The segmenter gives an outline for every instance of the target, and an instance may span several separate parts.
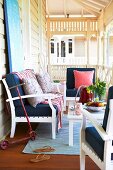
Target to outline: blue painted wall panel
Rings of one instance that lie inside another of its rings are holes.
[[[22,39],[21,29],[20,25],[20,21],[19,8],[18,1],[16,0],[4,0],[4,4],[5,18],[6,30],[7,40],[8,50],[9,66],[10,72],[15,71],[19,71],[23,70],[24,58],[23,52]]]

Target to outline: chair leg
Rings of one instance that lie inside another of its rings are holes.
[[[56,121],[52,121],[52,139],[56,139]]]
[[[64,98],[63,110],[64,111],[66,111],[66,99]]]
[[[11,127],[11,131],[10,138],[13,138],[15,133],[16,126],[16,122],[14,121],[12,121]]]
[[[81,151],[80,156],[80,170],[85,170],[85,153],[82,149],[81,147],[81,149],[80,153]]]

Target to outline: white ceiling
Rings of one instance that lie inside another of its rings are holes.
[[[46,12],[49,17],[57,17],[61,16],[63,17],[67,17],[67,14],[69,14],[69,17],[85,17],[83,16],[88,17],[86,16],[98,17],[103,9],[107,7],[105,6],[108,6],[111,1],[112,0],[46,0]]]

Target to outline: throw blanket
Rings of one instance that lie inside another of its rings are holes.
[[[52,100],[52,104],[57,106],[58,108],[58,120],[59,120],[58,124],[58,128],[59,130],[62,126],[61,115],[63,103],[63,97],[60,93],[59,96],[56,98]],[[19,78],[21,83],[22,83],[22,79],[24,78],[28,79],[26,78],[35,77],[36,79],[34,71],[31,69],[27,69],[21,72],[13,72],[13,74],[16,74]],[[48,101],[45,101],[44,104],[48,104]]]
[[[58,108],[58,121],[59,119],[58,125],[58,129],[62,128],[62,123],[61,116],[62,112],[63,100],[63,96],[60,94],[58,94],[58,97],[52,100],[52,104],[57,106]],[[43,102],[46,103],[48,104],[48,101]]]

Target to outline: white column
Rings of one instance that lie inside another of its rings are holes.
[[[0,64],[1,62],[0,71],[0,81],[2,78],[2,72],[3,74],[2,70],[3,66],[3,64],[2,60],[3,62],[2,58],[1,47],[1,43],[0,45]]]
[[[107,62],[107,66],[111,65],[110,64],[109,53],[109,47],[110,43],[109,40],[110,42],[109,34],[108,32],[107,37],[107,45],[106,49],[107,47],[106,52]]]
[[[112,64],[112,86],[113,84],[113,62]]]
[[[108,63],[108,37],[106,32],[104,33],[103,46],[103,65],[107,65]]]
[[[39,15],[39,55],[40,53],[39,57],[40,56],[39,60],[42,68],[44,68],[44,63],[45,65],[44,60],[43,56],[44,58],[43,53],[43,38],[42,25],[42,1],[38,0],[38,7],[39,13],[38,11]]]
[[[101,64],[100,63],[100,50],[99,52],[100,48],[100,38],[101,37],[97,36],[97,65]]]
[[[25,64],[24,67],[27,68],[28,68],[28,66],[31,67],[32,68],[31,64],[30,66],[29,65],[28,63],[32,63],[30,62],[31,54],[31,26],[30,11],[30,0],[27,1],[23,0],[22,1],[22,20],[23,18],[22,23],[22,29],[23,41],[24,57],[25,62],[23,63]]]
[[[87,40],[87,67],[89,64],[89,47],[90,41],[90,37],[88,35]]]

